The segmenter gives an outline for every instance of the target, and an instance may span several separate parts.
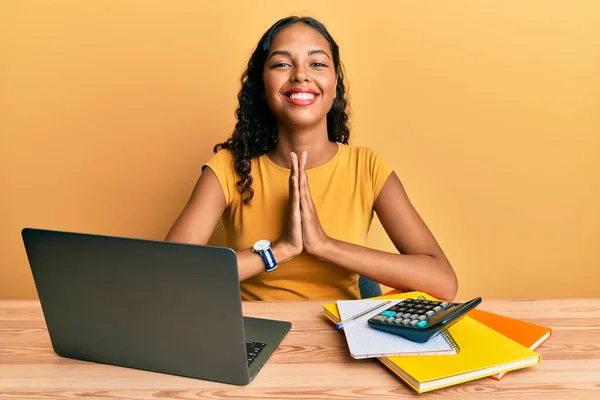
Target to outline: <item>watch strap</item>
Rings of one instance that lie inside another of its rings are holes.
[[[272,251],[270,247],[265,250],[259,252],[265,264],[265,271],[267,272],[271,272],[276,269],[278,265],[275,259]]]

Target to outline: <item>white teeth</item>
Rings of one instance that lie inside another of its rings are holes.
[[[315,98],[315,94],[311,93],[302,92],[300,93],[293,93],[288,96],[292,99],[299,100],[311,100]]]

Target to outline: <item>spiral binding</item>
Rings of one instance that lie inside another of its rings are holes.
[[[441,335],[443,339],[456,353],[457,355],[460,351],[460,347],[451,334],[448,330],[441,332]]]
[[[460,351],[460,347],[451,334],[448,330],[446,330],[440,333],[440,334],[445,342],[447,344],[458,354]],[[423,296],[421,295],[416,298],[421,300],[425,300],[427,299]]]

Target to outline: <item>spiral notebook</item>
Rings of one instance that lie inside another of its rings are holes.
[[[442,357],[425,355],[420,357],[406,356],[394,356],[378,357],[379,361],[398,376],[418,393],[423,393],[493,375],[501,372],[521,369],[533,366],[541,362],[541,355],[533,351],[467,315],[448,329],[453,342],[460,344],[455,355],[441,356]],[[424,292],[415,291],[385,295],[373,299],[380,301],[413,298],[424,298],[428,300],[439,300]],[[336,303],[323,304],[323,315],[336,324],[341,320],[339,310]],[[347,324],[344,329],[352,326]]]
[[[345,324],[343,328],[351,356],[356,359],[384,357],[389,356],[449,355],[456,355],[459,347],[448,330],[442,332],[425,343],[416,343],[397,335],[373,329],[368,326],[367,320],[381,311],[381,309],[376,309],[349,323]],[[345,320],[366,310],[382,303],[382,300],[337,300],[337,306],[341,320]],[[404,299],[397,299],[388,304],[386,308],[399,303]]]

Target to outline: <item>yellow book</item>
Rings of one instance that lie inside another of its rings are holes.
[[[419,393],[422,393],[489,376],[497,373],[521,369],[538,364],[541,360],[541,355],[497,332],[467,315],[450,327],[449,331],[458,345],[458,351],[457,355],[435,356],[398,356],[378,357],[380,361]],[[425,293],[417,291],[377,297],[383,299],[390,298],[395,299],[422,296],[430,300],[438,300]],[[339,315],[336,303],[323,305],[323,314],[334,322],[339,322]]]

